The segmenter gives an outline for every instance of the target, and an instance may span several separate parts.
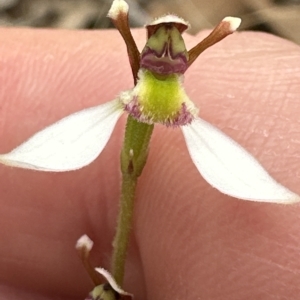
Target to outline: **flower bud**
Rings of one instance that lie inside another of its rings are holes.
[[[95,287],[93,290],[85,300],[117,300],[122,299],[118,293],[114,290],[111,287],[108,283],[107,283]]]

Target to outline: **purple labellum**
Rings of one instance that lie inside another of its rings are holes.
[[[195,118],[195,117],[188,109],[185,103],[182,103],[181,109],[177,112],[177,114],[169,118],[163,119],[165,120],[160,120],[156,119],[156,116],[152,114],[151,115],[147,115],[143,113],[143,110],[137,99],[137,97],[134,97],[134,99],[124,106],[124,110],[128,112],[133,118],[141,122],[151,124],[156,123],[160,123],[168,127],[174,127],[183,126],[191,123]]]
[[[195,117],[187,108],[186,104],[184,103],[182,103],[182,105],[181,109],[178,113],[176,117],[173,120],[172,118],[172,122],[171,126],[181,126],[189,124],[195,119]],[[166,124],[167,126],[169,125],[167,124]]]
[[[125,104],[124,110],[128,112],[133,118],[141,121],[141,119],[145,119],[146,118],[142,117],[142,112],[140,108],[140,105],[137,100],[137,99],[136,95],[128,104]]]

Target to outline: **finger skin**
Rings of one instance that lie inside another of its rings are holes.
[[[277,299],[282,298],[297,299],[300,291],[299,283],[300,271],[299,205],[283,206],[242,201],[220,194],[203,180],[190,160],[181,132],[157,125],[154,132],[148,161],[138,186],[133,238],[128,262],[126,288],[139,299]],[[96,266],[108,267],[117,213],[120,181],[119,158],[125,119],[120,120],[106,148],[96,161],[89,166],[78,171],[58,174],[42,173],[0,166],[0,199],[1,203],[0,218],[0,281],[10,289],[0,289],[1,295],[20,300],[21,293],[13,294],[14,289],[34,292],[32,299],[43,299],[37,294],[52,298],[55,294],[65,299],[83,299],[92,286],[79,261],[73,245],[84,232],[94,240],[93,260]],[[300,87],[300,50],[298,46],[270,35],[254,33],[240,33],[231,36],[202,54],[186,73],[185,86],[190,98],[200,107],[200,116],[220,128],[253,153],[271,174],[280,182],[299,194],[300,190],[299,180],[300,124],[298,120]],[[44,127],[73,112],[111,100],[121,91],[132,87],[133,83],[124,45],[117,31],[84,32],[16,29],[2,29],[0,35],[0,108],[0,153],[7,152]],[[196,37],[186,37],[188,46],[192,46],[206,35],[202,33]],[[141,48],[144,42],[144,31],[140,30],[133,32]]]

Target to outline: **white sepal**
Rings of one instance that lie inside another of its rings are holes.
[[[75,170],[85,166],[92,162],[101,152],[105,146],[111,135],[116,123],[123,111],[120,101],[117,99],[104,104],[86,109],[70,115],[66,117],[35,134],[25,142],[7,154],[0,155],[0,163],[11,166],[42,171],[51,171],[55,172]]]
[[[291,203],[300,201],[300,197],[277,182],[269,175],[256,159],[241,146],[218,129],[202,119],[196,119],[189,125],[181,127],[185,138],[190,155],[197,168],[207,182],[223,193],[237,198],[254,201],[280,203]]]

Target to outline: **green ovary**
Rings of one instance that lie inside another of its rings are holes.
[[[138,101],[143,114],[145,116],[150,119],[154,122],[164,122],[168,120],[171,120],[176,117],[181,110],[183,103],[188,99],[181,85],[180,79],[180,75],[175,74],[169,75],[155,75],[149,71],[144,71],[140,78],[138,92]]]

